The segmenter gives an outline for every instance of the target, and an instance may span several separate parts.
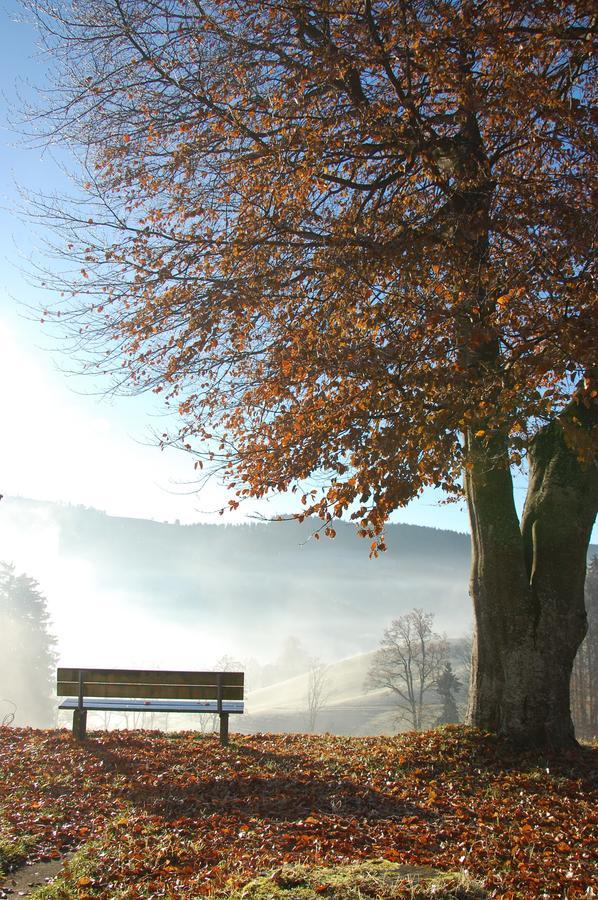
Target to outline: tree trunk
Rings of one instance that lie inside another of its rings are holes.
[[[580,462],[578,450],[569,446],[565,429],[573,425],[587,434],[597,419],[597,406],[573,402],[566,412],[543,429],[534,440],[529,453],[530,474],[527,499],[520,528],[513,498],[513,486],[504,442],[496,437],[492,443],[468,434],[469,469],[466,474],[466,489],[471,521],[472,541],[471,593],[476,614],[468,720],[471,724],[503,734],[525,746],[563,748],[575,743],[570,711],[569,687],[573,660],[586,631],[584,588],[587,548],[598,505],[598,470],[594,464]]]

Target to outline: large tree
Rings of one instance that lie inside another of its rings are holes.
[[[62,321],[71,321],[80,348],[128,387],[160,391],[182,416],[180,433],[168,437],[218,465],[233,490],[231,505],[275,491],[296,490],[302,513],[321,515],[331,536],[336,517],[351,516],[376,553],[384,547],[383,527],[390,513],[433,484],[452,495],[464,490],[471,514],[473,557],[471,585],[476,625],[469,721],[530,744],[569,745],[574,739],[569,707],[569,680],[573,658],[585,631],[583,588],[587,546],[598,503],[598,476],[591,447],[596,420],[596,334],[591,285],[593,138],[591,111],[595,23],[589,4],[524,0],[246,0],[79,0],[35,10],[56,64],[50,133],[82,151],[88,201],[65,210],[50,203],[40,211],[64,229],[64,251],[81,275],[65,270]],[[530,485],[521,522],[513,498],[512,468],[525,463]]]

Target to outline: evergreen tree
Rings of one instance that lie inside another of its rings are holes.
[[[436,683],[436,689],[441,698],[442,704],[441,712],[436,722],[436,725],[455,723],[459,722],[460,718],[455,695],[461,688],[462,684],[453,672],[451,662],[446,662],[443,670]]]
[[[52,723],[54,708],[51,698],[57,658],[54,649],[56,641],[50,632],[50,620],[46,601],[37,582],[26,574],[15,575],[14,566],[0,562],[0,699],[16,706],[15,724],[47,727]]]

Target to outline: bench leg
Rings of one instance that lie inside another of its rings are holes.
[[[228,745],[229,739],[229,713],[225,712],[220,714],[220,740],[221,744],[225,746]]]
[[[75,709],[73,712],[73,735],[75,739],[81,741],[85,739],[86,735],[87,710],[83,710]]]

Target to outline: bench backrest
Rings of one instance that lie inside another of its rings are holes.
[[[80,692],[87,697],[146,699],[213,700],[243,700],[244,680],[244,672],[189,672],[105,669],[57,668],[57,696],[79,696]]]

